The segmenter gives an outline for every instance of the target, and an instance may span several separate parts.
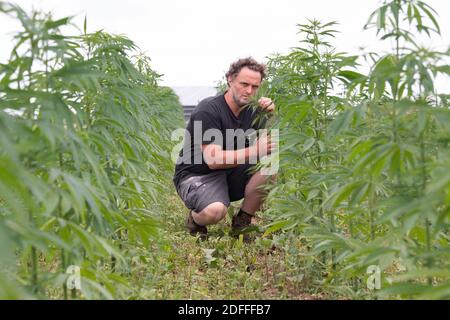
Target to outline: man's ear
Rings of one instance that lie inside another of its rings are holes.
[[[227,77],[227,82],[229,88],[231,83],[234,79],[235,81],[236,76],[231,75]]]

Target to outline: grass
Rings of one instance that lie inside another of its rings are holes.
[[[161,234],[160,250],[146,253],[147,260],[153,262],[144,266],[141,262],[134,265],[135,270],[131,271],[133,286],[141,287],[137,298],[150,299],[306,299],[321,299],[326,298],[326,294],[306,288],[301,282],[308,282],[307,277],[299,276],[298,269],[289,269],[289,260],[292,260],[295,250],[290,252],[281,246],[276,244],[276,239],[257,238],[253,243],[243,243],[241,239],[232,238],[227,234],[231,219],[231,214],[223,221],[217,225],[209,227],[209,237],[207,241],[201,241],[197,238],[189,235],[184,228],[184,221],[187,214],[187,210],[176,196],[172,196],[164,216]],[[237,210],[237,204],[233,205],[229,211]]]

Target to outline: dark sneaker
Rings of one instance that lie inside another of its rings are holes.
[[[253,223],[252,224],[252,220],[255,216],[247,213],[241,210],[240,209],[239,213],[232,218],[231,231],[231,235],[237,238],[242,234],[243,236],[243,240],[247,242],[252,240],[252,237],[247,233],[255,230],[254,226],[255,227]]]
[[[185,224],[187,229],[190,234],[190,235],[195,236],[199,235],[200,239],[202,240],[206,240],[207,238],[207,230],[206,226],[201,226],[196,223],[195,222],[192,216],[192,211],[190,211],[187,219]]]

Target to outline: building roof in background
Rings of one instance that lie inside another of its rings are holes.
[[[216,88],[211,86],[173,86],[171,87],[178,96],[181,104],[184,106],[195,106],[202,100],[206,98],[212,96],[216,96],[217,92]]]

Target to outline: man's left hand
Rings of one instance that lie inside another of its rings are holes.
[[[269,98],[265,97],[261,97],[258,101],[259,104],[262,109],[268,112],[273,112],[275,108],[275,105],[273,101]]]

